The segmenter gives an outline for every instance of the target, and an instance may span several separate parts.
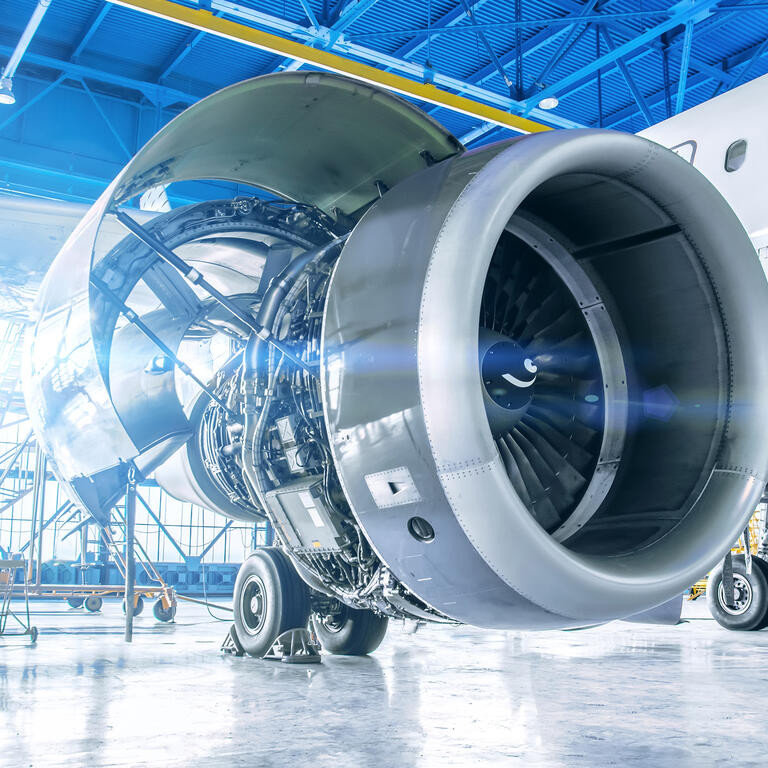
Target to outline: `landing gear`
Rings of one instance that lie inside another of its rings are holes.
[[[164,608],[162,599],[158,599],[153,606],[153,614],[156,619],[161,622],[169,622],[174,619],[176,612],[176,606],[169,606],[168,608]]]
[[[244,651],[252,656],[262,657],[269,651],[277,637],[288,630],[306,627],[309,616],[309,595],[308,588],[295,571],[294,566],[278,548],[266,547],[258,550],[245,561],[238,572],[233,596],[234,622],[237,638]]]
[[[388,624],[388,619],[369,610],[357,610],[337,602],[334,606],[334,612],[326,615],[313,614],[312,618],[313,626],[323,649],[332,654],[357,656],[369,654],[377,649],[385,636]]]
[[[135,603],[133,615],[135,617],[139,616],[142,612],[144,608],[144,601],[142,597],[138,596]],[[122,604],[123,614],[126,610],[125,600],[123,600]]]
[[[101,610],[103,602],[102,598],[97,596],[92,595],[86,598],[84,602],[85,609],[89,612],[97,612]]]
[[[768,625],[768,563],[760,558],[753,555],[751,573],[747,574],[743,556],[733,556],[733,599],[728,603],[723,583],[723,568],[722,563],[710,573],[707,585],[707,601],[711,614],[720,625],[728,629],[745,631],[762,629]]]

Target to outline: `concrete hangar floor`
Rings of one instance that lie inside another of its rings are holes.
[[[202,606],[182,605],[175,624],[159,624],[147,613],[137,618],[133,646],[122,643],[123,617],[118,602],[106,602],[102,613],[86,615],[53,602],[32,605],[41,634],[35,646],[23,638],[3,638],[0,644],[0,765],[4,768],[67,766],[308,766],[327,767],[494,766],[516,765],[546,768],[581,766],[764,766],[768,743],[762,697],[768,683],[768,632],[728,633],[710,619],[703,600],[684,607],[687,622],[671,628],[618,623],[576,632],[496,632],[428,626],[412,636],[393,626],[380,649],[371,657],[324,656],[323,664],[303,667],[224,655],[218,650],[228,624],[213,620]]]

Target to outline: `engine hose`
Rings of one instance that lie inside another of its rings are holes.
[[[259,450],[266,428],[267,416],[272,400],[272,390],[274,381],[279,374],[284,358],[281,358],[270,375],[268,385],[268,392],[256,419],[257,409],[248,403],[254,396],[253,392],[245,394],[245,404],[243,445],[242,450],[243,470],[249,484],[255,493],[262,510],[266,513],[268,509],[265,493],[268,488],[269,481],[261,465]]]
[[[309,265],[323,259],[336,247],[343,244],[349,236],[349,232],[336,238],[320,248],[306,251],[292,260],[271,284],[261,304],[256,318],[258,325],[268,329],[273,327],[276,314],[290,288]],[[245,363],[245,376],[258,375],[260,364],[264,364],[264,355],[270,346],[266,340],[254,334],[247,344],[244,357]]]
[[[268,486],[268,479],[259,459],[258,449],[266,427],[266,417],[272,398],[273,381],[282,362],[274,369],[274,349],[254,333],[249,341],[244,354],[243,383],[244,409],[243,470],[263,509],[267,509],[264,495]],[[287,298],[297,292],[298,278],[306,268],[328,256],[336,246],[345,243],[348,233],[317,249],[306,251],[293,260],[272,283],[263,300],[257,316],[258,323],[274,332],[284,313],[279,311]],[[258,362],[267,354],[265,398],[259,409],[257,402],[259,395],[259,370],[265,367]],[[254,423],[254,414],[260,411],[258,420]]]

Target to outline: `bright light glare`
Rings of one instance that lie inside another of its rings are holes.
[[[15,103],[15,97],[12,90],[12,83],[9,78],[0,79],[0,104],[11,105]]]

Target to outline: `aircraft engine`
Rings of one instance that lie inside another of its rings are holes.
[[[740,534],[765,488],[768,465],[768,358],[761,349],[768,320],[768,286],[742,224],[707,180],[677,155],[636,136],[597,130],[544,132],[469,151],[427,116],[395,96],[332,75],[293,73],[249,80],[206,98],[165,127],[122,172],[63,248],[44,285],[27,365],[27,397],[36,432],[76,500],[97,517],[120,496],[129,467],[157,478],[171,493],[242,520],[270,519],[285,553],[316,597],[385,615],[504,628],[564,628],[628,617],[669,601],[707,573]],[[268,191],[182,206],[140,225],[127,203],[151,188],[212,177]],[[103,217],[117,218],[126,228],[126,238],[102,245],[97,232]],[[206,368],[199,387],[185,374]]]

